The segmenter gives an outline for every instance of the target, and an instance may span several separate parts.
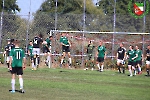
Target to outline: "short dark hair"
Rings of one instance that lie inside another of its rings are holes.
[[[39,37],[42,38],[43,38],[43,36],[40,32]]]
[[[14,39],[9,40],[12,42],[13,42],[16,40]]]
[[[52,38],[52,36],[49,36],[49,38]]]

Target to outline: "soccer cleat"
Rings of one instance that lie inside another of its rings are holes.
[[[133,75],[130,75],[131,78]]]
[[[103,72],[103,69],[101,69],[100,72]]]
[[[15,93],[15,90],[13,90],[9,92],[14,93]]]
[[[24,89],[20,89],[21,94],[22,93],[25,93],[25,90]]]

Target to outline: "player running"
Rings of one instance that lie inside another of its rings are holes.
[[[52,36],[48,36],[50,37],[46,39],[43,43],[43,52],[45,56],[45,63],[48,67],[49,65],[49,69],[50,67],[49,63],[50,63],[51,49],[51,42],[53,38]]]
[[[138,74],[142,74],[141,66],[142,64],[142,59],[143,55],[141,50],[140,50],[138,46],[135,47],[136,51],[136,58],[135,56],[136,60],[136,66],[138,69]]]
[[[9,92],[14,93],[15,93],[15,76],[18,75],[19,77],[20,88],[21,92],[24,92],[23,85],[23,76],[22,78],[23,72],[23,68],[25,68],[26,58],[25,59],[25,54],[24,50],[19,47],[19,41],[15,40],[15,48],[10,51],[10,64],[9,62],[10,66],[9,67],[11,71],[12,77],[11,81],[12,91]]]
[[[63,61],[66,55],[67,52],[69,59],[69,68],[71,68],[71,62],[72,64],[70,50],[71,44],[67,37],[66,38],[66,33],[62,33],[62,36],[60,38],[60,42],[62,46],[62,50],[63,54],[61,60],[60,67],[62,68]]]
[[[34,59],[33,50],[33,43],[34,42],[30,41],[28,47],[28,55],[29,55],[32,67],[32,70],[34,70],[34,64],[33,57]]]
[[[121,73],[121,69],[122,67],[122,72],[125,73],[125,69],[124,64],[126,56],[126,50],[123,46],[123,43],[120,43],[120,47],[118,48],[116,57],[117,59],[117,65],[119,73]]]
[[[150,45],[147,46],[146,55],[146,69],[147,75],[145,76],[150,76]]]
[[[129,58],[128,61],[128,68],[130,75],[128,76],[133,76],[132,71],[133,69],[134,71],[134,75],[136,75],[135,64],[136,66],[136,52],[137,51],[133,50],[133,46],[129,46],[129,49],[127,53],[127,58]]]
[[[100,72],[103,72],[104,66],[104,61],[106,58],[106,49],[104,45],[103,47],[103,42],[101,40],[99,43],[99,47],[98,45],[96,56],[97,56],[97,62],[96,62]]]
[[[34,70],[36,70],[40,62],[40,46],[42,43],[43,42],[42,37],[43,37],[42,34],[38,34],[40,35],[34,37],[33,42],[33,51],[34,59],[33,57],[34,65]]]

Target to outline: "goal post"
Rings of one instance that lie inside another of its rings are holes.
[[[66,33],[66,35],[71,43],[72,44],[71,49],[71,55],[73,58],[73,59],[75,58],[79,60],[81,64],[82,67],[83,65],[83,64],[86,59],[87,55],[86,51],[89,41],[93,41],[95,48],[93,52],[94,56],[96,51],[96,49],[99,45],[99,41],[102,40],[106,48],[107,52],[107,58],[109,59],[113,59],[116,57],[117,49],[119,48],[119,44],[122,43],[123,43],[127,51],[130,45],[136,46],[137,44],[143,52],[144,53],[147,46],[150,42],[150,33],[141,33],[123,32],[100,32],[82,31],[75,31],[57,30],[51,30],[50,32],[51,34],[54,38],[54,40],[52,44],[52,55],[55,56],[60,56],[62,55],[61,46],[59,40],[61,36],[61,33]]]

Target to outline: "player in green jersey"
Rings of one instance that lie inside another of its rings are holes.
[[[62,36],[60,38],[60,42],[62,46],[62,50],[63,54],[61,60],[60,67],[62,67],[63,61],[66,55],[67,52],[69,59],[69,69],[71,66],[71,62],[72,64],[70,50],[71,44],[66,36],[66,33],[62,33]]]
[[[104,45],[103,47],[103,42],[101,40],[99,43],[99,47],[98,45],[96,56],[97,56],[97,62],[96,62],[100,72],[102,72],[104,67],[104,61],[106,58],[106,49]]]
[[[15,79],[16,73],[19,77],[20,89],[23,93],[24,92],[23,85],[23,76],[22,78],[23,72],[23,68],[25,68],[26,62],[25,54],[24,50],[19,47],[19,41],[15,40],[15,48],[10,51],[10,66],[9,67],[11,71],[12,76],[11,83],[12,87],[12,91],[9,91],[13,93],[15,92]]]
[[[136,66],[138,69],[138,74],[142,74],[141,68],[143,55],[141,50],[140,50],[138,46],[135,47],[136,51],[136,58],[135,56],[136,60],[135,58],[136,62]]]
[[[136,66],[136,52],[137,51],[133,50],[133,46],[129,46],[129,49],[127,53],[128,63],[128,68],[130,75],[128,76],[133,76],[132,71],[133,69],[134,71],[134,75],[136,75],[135,64]]]
[[[53,38],[54,37],[50,36],[43,42],[43,52],[45,56],[45,63],[48,67],[49,65],[49,69],[50,67],[49,63],[50,64],[51,48],[51,42]]]
[[[33,50],[33,43],[34,42],[30,41],[28,47],[28,55],[29,55],[32,67],[32,69],[33,71],[35,66],[34,65],[33,57],[34,59]]]

